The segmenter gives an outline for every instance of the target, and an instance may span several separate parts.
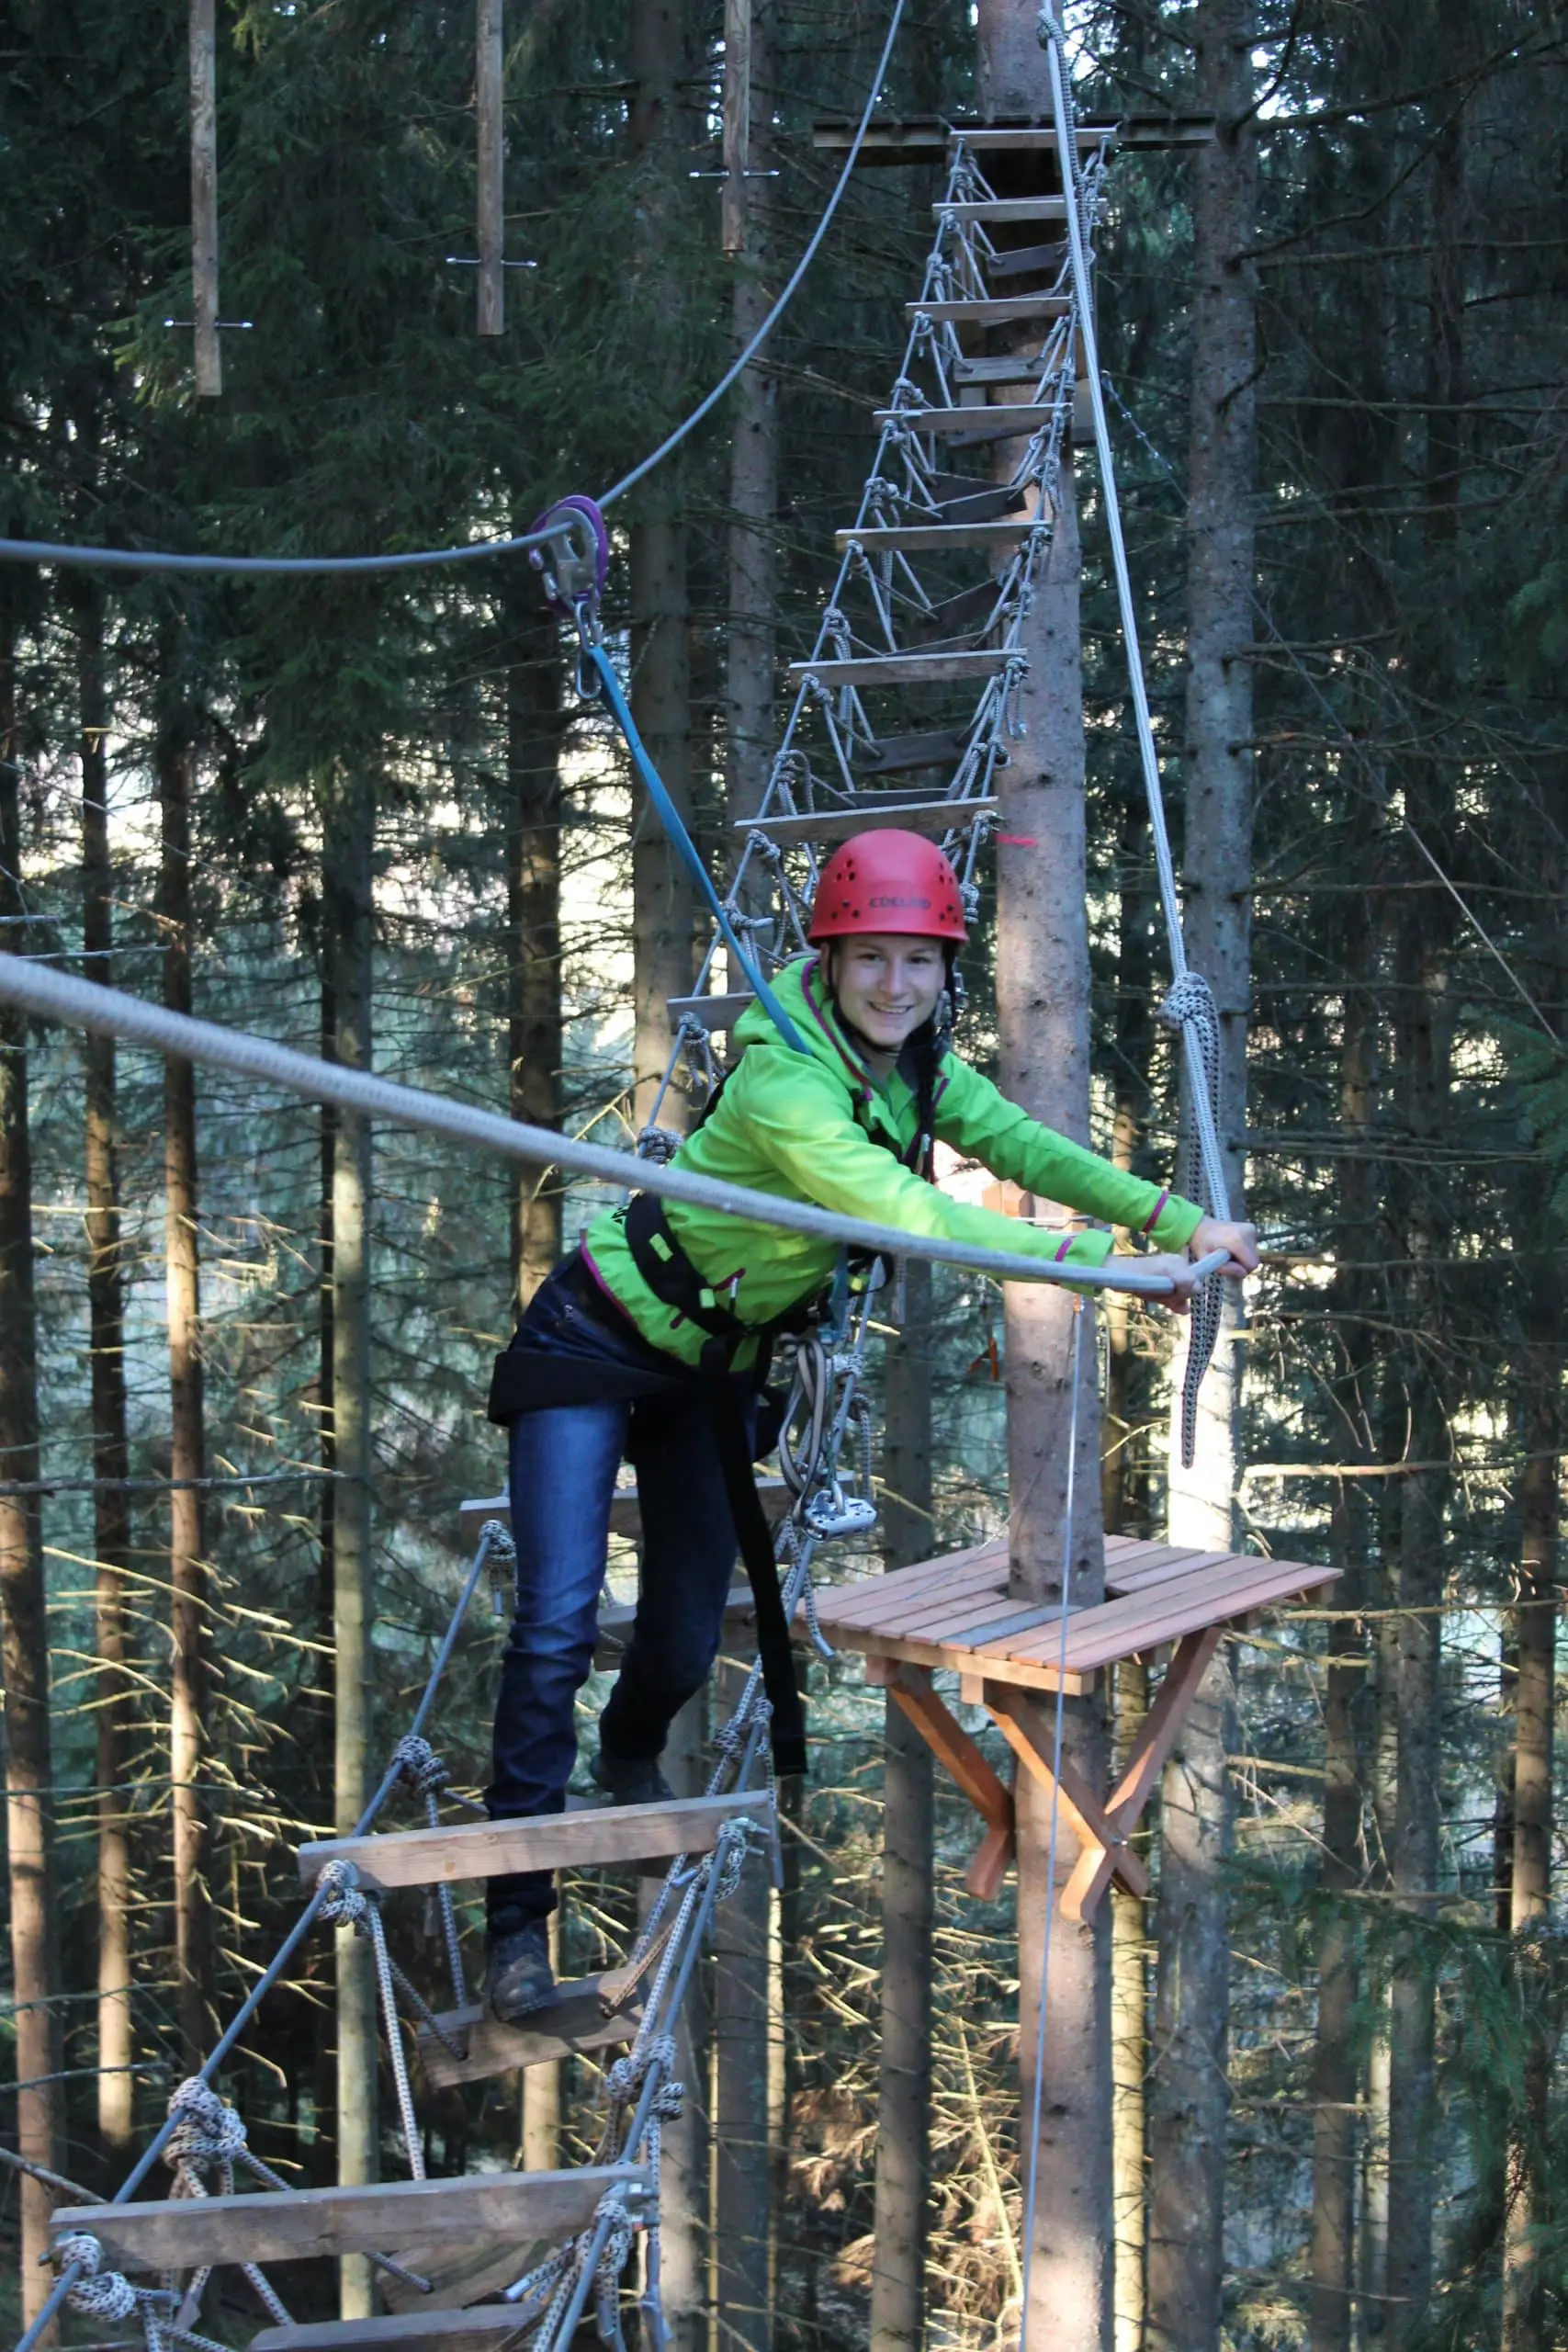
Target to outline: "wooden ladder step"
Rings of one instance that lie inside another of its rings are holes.
[[[933,838],[996,812],[995,797],[907,800],[883,797],[801,814],[769,818],[766,830],[778,842],[840,842],[862,831],[897,828]],[[744,823],[734,830],[748,830]]]
[[[712,1850],[726,1823],[743,1815],[765,1821],[771,1807],[766,1792],[742,1792],[642,1805],[594,1807],[525,1820],[475,1822],[435,1828],[307,1843],[297,1850],[301,1881],[310,1885],[331,1861],[344,1860],[354,1864],[364,1885],[382,1890],[475,1881],[518,1872],[617,1865]]]
[[[263,2329],[252,2340],[250,2352],[501,2352],[509,2338],[517,2335],[523,2324],[516,2306],[505,2303],[461,2309],[425,2309],[351,2320],[276,2325]]]
[[[463,1543],[469,1547],[476,1545],[484,1522],[497,1520],[511,1532],[510,1498],[504,1494],[494,1497],[467,1499],[459,1505],[459,1523]],[[635,1486],[617,1489],[611,1504],[610,1527],[614,1534],[632,1538],[640,1535],[640,1515]],[[764,1510],[772,1521],[787,1513],[792,1498],[783,1476],[773,1476],[757,1481]],[[699,1005],[723,1007],[734,1003],[734,1011],[722,1024],[726,1026],[754,1001],[749,991],[735,996],[669,1001],[672,1013],[676,1006]],[[601,1611],[601,1628],[611,1611]],[[705,1020],[705,1026],[717,1026],[712,1020]]]
[[[471,2238],[477,2232],[522,2245],[534,2238],[564,2235],[587,2226],[604,2191],[618,2184],[644,2195],[653,2185],[644,2167],[616,2165],[544,2173],[510,2172],[379,2185],[55,2209],[50,2225],[56,2235],[81,2229],[96,2236],[111,2267],[128,2270],[191,2269],[209,2264],[266,2263],[399,2249]]]
[[[950,215],[962,223],[986,224],[1038,221],[1063,221],[1066,219],[1066,198],[1062,194],[999,198],[932,204],[933,216]]]
[[[689,1016],[700,1022],[710,1034],[728,1034],[743,1012],[756,1001],[750,990],[671,998],[667,1001],[667,1009],[672,1028],[678,1028],[682,1018]]]
[[[855,544],[866,551],[931,551],[988,548],[1018,541],[1032,526],[1036,518],[1022,514],[1004,521],[859,527],[841,529],[835,533],[835,545],[841,550]]]
[[[994,386],[1039,386],[1043,367],[1038,356],[1028,355],[991,356],[962,357],[950,363],[953,379],[960,385]]]
[[[897,421],[918,433],[977,442],[1014,437],[1033,432],[1050,424],[1054,412],[1048,405],[1021,404],[877,412],[874,421],[880,427]]]
[[[1070,307],[1070,297],[1050,293],[1005,297],[913,302],[906,304],[906,315],[912,320],[922,314],[937,323],[987,325],[1017,322],[1064,316]]]
[[[440,2022],[451,2038],[466,2047],[466,2055],[459,2061],[428,2028],[420,2030],[416,2041],[423,2071],[433,2087],[450,2087],[627,2041],[635,2036],[643,2011],[638,2001],[605,2015],[601,2000],[602,1976],[559,1984],[553,2002],[516,2025],[502,2025],[487,2007],[473,2005],[441,2014]]]
[[[818,660],[790,664],[789,674],[793,682],[813,675],[826,686],[953,683],[999,674],[1010,657],[999,649],[944,654],[908,654]],[[1013,538],[1019,536],[1018,526],[1006,526]]]

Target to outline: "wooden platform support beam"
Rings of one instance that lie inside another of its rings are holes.
[[[867,1659],[866,1680],[872,1687],[881,1686],[919,1734],[986,1823],[986,1833],[964,1874],[966,1890],[977,1899],[994,1901],[1014,1853],[1014,1798],[981,1750],[933,1690],[931,1669],[874,1657]]]
[[[611,2165],[541,2174],[479,2174],[422,2181],[57,2209],[51,2220],[54,2234],[87,2230],[98,2240],[111,2266],[127,2270],[187,2270],[211,2264],[288,2261],[467,2241],[480,2233],[524,2247],[536,2237],[564,2236],[588,2225],[604,2193],[620,2186],[634,2199],[651,2193],[654,2183],[645,2167]]]

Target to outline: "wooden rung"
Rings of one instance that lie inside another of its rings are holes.
[[[624,2042],[634,2037],[643,2012],[638,2002],[606,2016],[601,2002],[602,1977],[562,1983],[550,2005],[515,2025],[502,2025],[486,2007],[475,2005],[444,2013],[440,2020],[449,2035],[467,2048],[464,2059],[457,2060],[435,2035],[421,2029],[416,2041],[423,2071],[433,2087],[449,2087]]]
[[[671,1030],[677,1029],[682,1018],[689,1016],[698,1020],[710,1034],[725,1034],[731,1030],[743,1012],[756,1001],[752,992],[747,991],[671,998],[666,1001]]]
[[[840,550],[854,544],[868,551],[931,551],[988,548],[1015,542],[1038,522],[1050,520],[1048,514],[1036,516],[1021,514],[1008,520],[952,525],[913,525],[885,526],[863,526],[835,531],[835,544]]]
[[[971,652],[818,660],[790,664],[789,674],[793,681],[814,676],[825,685],[861,685],[951,683],[998,674],[1010,657],[999,650],[984,650]],[[1013,526],[1010,535],[1016,539],[1020,531]]]
[[[467,1499],[459,1505],[459,1525],[464,1544],[476,1546],[481,1530],[487,1520],[498,1520],[511,1532],[510,1497],[502,1495],[496,1497]],[[610,1525],[612,1533],[633,1539],[640,1534],[640,1514],[635,1485],[618,1488],[611,1503]],[[758,1489],[769,1520],[776,1520],[787,1512],[793,1497],[782,1476],[759,1479]]]
[[[895,422],[905,424],[916,432],[945,437],[954,435],[977,441],[1021,436],[1049,424],[1055,410],[1033,402],[984,406],[878,412],[874,421],[881,427]]]
[[[907,315],[912,320],[922,314],[936,323],[987,325],[1061,317],[1070,309],[1070,297],[1049,292],[1018,296],[914,302],[906,305]]]
[[[935,838],[953,829],[970,825],[981,817],[994,815],[998,804],[994,797],[974,797],[966,798],[907,801],[882,797],[861,803],[840,805],[805,814],[771,816],[765,825],[770,837],[780,842],[840,842],[862,831],[896,828]],[[748,825],[742,820],[734,830],[746,831]]]
[[[932,203],[933,216],[950,215],[961,223],[984,224],[1065,220],[1066,217],[1065,195],[1043,195],[1032,197]]]
[[[516,2243],[572,2233],[588,2225],[603,2194],[616,2183],[644,2194],[653,2186],[646,2167],[589,2166],[547,2173],[506,2172],[381,2185],[56,2209],[50,2221],[56,2234],[81,2229],[96,2236],[112,2267],[186,2271],[209,2264],[267,2263],[401,2248],[471,2238],[477,2232]]]
[[[311,1842],[298,1849],[300,1880],[310,1885],[331,1860],[352,1862],[364,1885],[383,1890],[473,1881],[524,1871],[609,1866],[712,1850],[726,1822],[741,1815],[766,1821],[771,1803],[765,1792],[692,1798],[646,1805],[597,1807],[524,1820],[476,1822],[430,1829]]]
[[[282,2325],[264,2329],[252,2338],[251,2352],[502,2352],[509,2337],[518,2335],[522,2324],[516,2305],[501,2304],[461,2309],[426,2309],[352,2320]]]

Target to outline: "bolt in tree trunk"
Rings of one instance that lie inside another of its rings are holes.
[[[561,715],[558,631],[542,616],[536,597],[526,611],[512,609],[507,623],[521,650],[508,671],[507,708],[510,1109],[513,1118],[543,1127],[560,1126],[563,1048],[560,906],[561,854]],[[520,1168],[514,1178],[512,1203],[512,1267],[515,1303],[524,1308],[560,1257],[562,1208],[558,1172]]]
[[[665,462],[638,493],[642,507],[631,542],[632,708],[648,752],[689,829],[691,817],[689,610],[683,469],[679,458]],[[674,254],[671,206],[682,159],[682,80],[690,43],[686,0],[644,0],[632,13],[629,69],[634,86],[628,129],[630,149],[644,180],[642,247],[638,257],[651,327],[672,355],[686,290]],[[634,1112],[638,1128],[649,1120],[671,1048],[668,999],[691,992],[694,973],[694,905],[693,888],[640,786],[634,786],[632,870],[634,943]],[[682,1125],[683,1104],[672,1095],[660,1107],[660,1125]],[[678,400],[673,355],[663,368],[671,418]]]
[[[332,1220],[333,1441],[337,1480],[333,1526],[334,1820],[339,1835],[351,1831],[367,1804],[372,1674],[372,1411],[369,1266],[373,1192],[371,1129],[364,1117],[340,1112],[334,1124]],[[367,1070],[372,1062],[374,790],[362,769],[329,779],[323,841],[323,902],[335,1023],[335,1060]],[[344,1927],[336,1931],[338,2181],[359,2186],[378,2177],[378,2022],[369,1944]],[[343,2258],[340,2292],[342,2317],[367,2317],[370,2308],[370,2271],[365,2256]]]
[[[882,1978],[871,2335],[872,2352],[919,2352],[922,2336],[931,2177],[932,1938],[934,1914],[932,1756],[924,1740],[889,1697],[886,1706],[882,1896]],[[935,1548],[931,1505],[931,1276],[929,1265],[910,1263],[904,1268],[902,1324],[886,1356],[883,1517],[885,1565],[889,1572],[931,1555]]]
[[[219,329],[216,81],[216,0],[190,0],[189,25],[190,175],[191,186],[193,315],[196,386],[198,397],[219,397],[222,389]]]
[[[122,2151],[131,2136],[133,2105],[129,1810],[124,1787],[131,1718],[124,1582],[130,1546],[121,1220],[116,1106],[116,1047],[112,1037],[85,1036],[86,1238],[95,1509],[96,1701],[98,1808],[97,1894],[98,1923],[98,2132],[107,2151]],[[84,944],[95,980],[112,986],[113,885],[107,826],[107,698],[102,599],[91,591],[77,605],[82,790]]]
[[[192,2072],[204,2059],[213,2017],[209,1923],[209,1843],[202,1788],[208,1746],[207,1566],[203,1546],[204,1411],[199,1289],[199,1217],[194,1069],[187,1061],[165,1061],[164,1113],[165,1268],[171,1416],[170,1568],[172,1649],[170,1754],[175,1967],[183,2064]],[[162,827],[159,902],[164,954],[164,1000],[167,1009],[188,1015],[192,1009],[193,921],[190,879],[190,823],[196,753],[190,744],[167,727],[160,734],[156,752]]]
[[[1244,1184],[1252,831],[1252,680],[1246,650],[1252,639],[1255,283],[1240,254],[1250,242],[1256,207],[1256,155],[1251,131],[1253,0],[1205,0],[1194,19],[1200,101],[1218,116],[1217,139],[1195,155],[1193,369],[1188,527],[1188,661],[1184,928],[1190,962],[1213,985],[1220,1014],[1224,1158],[1231,1204],[1239,1210]],[[1229,1946],[1224,1871],[1233,1823],[1226,1757],[1234,1743],[1235,1690],[1228,1654],[1222,1648],[1207,1671],[1164,1777],[1154,2066],[1150,2086],[1149,2346],[1166,2352],[1219,2342],[1226,2138]],[[1237,1297],[1231,1291],[1202,1401],[1193,1469],[1183,1471],[1173,1421],[1168,1521],[1170,1540],[1227,1553],[1233,1548],[1243,1353]]]
[[[1341,1573],[1334,1591],[1340,1612],[1329,1627],[1325,1687],[1325,1785],[1320,1891],[1325,1901],[1317,1939],[1318,2007],[1314,2073],[1311,2352],[1348,2352],[1352,2335],[1358,2067],[1356,2014],[1360,1994],[1359,1947],[1354,1921],[1342,1901],[1362,1880],[1364,1716],[1368,1696],[1368,1649],[1362,1619],[1370,1544],[1365,1481],[1342,1480],[1336,1491],[1332,1555]],[[1378,1171],[1367,1146],[1371,1135],[1377,1042],[1374,1000],[1376,940],[1366,900],[1353,898],[1348,906],[1339,1107],[1348,1147],[1337,1162],[1338,1228],[1331,1325],[1337,1348],[1335,1426],[1342,1458],[1374,1460],[1371,1338],[1357,1315],[1366,1279],[1348,1263],[1364,1250],[1376,1212]]]
[[[53,1794],[51,1751],[49,1640],[38,1494],[0,1493],[0,1668],[4,1679],[7,1877],[14,1997],[17,2082],[17,2143],[19,2154],[48,2167],[59,2164],[64,2120],[60,2070],[62,1981],[55,1917]],[[0,1480],[25,1483],[39,1479],[39,1458],[26,1016],[0,1007]],[[27,911],[23,890],[15,620],[0,605],[0,911],[14,923]],[[21,2305],[24,2321],[37,2314],[52,2284],[45,2262],[54,2191],[24,2176],[19,2185]],[[12,931],[19,948],[27,933]]]

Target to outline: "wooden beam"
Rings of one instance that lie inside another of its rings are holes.
[[[986,1833],[965,1870],[965,1889],[979,1900],[994,1900],[1015,1852],[1014,1798],[981,1750],[931,1688],[931,1669],[887,1659],[867,1658],[867,1683],[883,1686],[987,1824]]]
[[[515,2305],[499,2304],[463,2309],[419,2310],[374,2317],[265,2327],[251,2341],[251,2352],[502,2352],[525,2324]]]
[[[190,0],[189,33],[190,184],[191,189],[194,348],[196,390],[200,398],[215,398],[221,394],[221,364],[219,336],[219,256],[217,192],[216,49],[215,0]]]
[[[1043,195],[1037,196],[932,204],[932,215],[952,217],[961,222],[985,224],[1055,221],[1066,220],[1066,197]]]
[[[835,531],[835,545],[841,550],[856,544],[866,551],[930,551],[996,548],[1015,542],[1049,519],[1043,513],[1033,515],[1022,514],[1005,520],[951,525],[919,524],[886,526],[860,526]],[[960,659],[964,656],[931,656],[928,659]]]
[[[769,816],[764,829],[773,841],[840,841],[864,831],[896,828],[933,837],[996,813],[996,798],[977,796],[960,799],[938,798],[908,801],[884,795],[803,814]],[[758,820],[737,820],[732,830],[749,831]]]
[[[1113,1875],[1136,1896],[1145,1897],[1152,1883],[1141,1860],[1125,1844],[1123,1832],[1109,1819],[1105,1807],[1065,1754],[1055,1770],[1051,1734],[1038,1705],[1021,1691],[987,1682],[985,1704],[1023,1764],[1056,1799],[1077,1840],[1079,1851],[1060,1899],[1064,1916],[1079,1921],[1090,1917],[1105,1885]]]
[[[756,1001],[750,989],[727,993],[708,993],[688,997],[673,997],[667,1000],[667,1009],[672,1029],[678,1027],[682,1017],[695,1018],[712,1035],[726,1034],[731,1030],[743,1013]]]
[[[442,2089],[627,2041],[634,2037],[643,2011],[637,2003],[606,2016],[601,2000],[602,1977],[558,1984],[555,2000],[520,2024],[502,2025],[487,2006],[475,2005],[443,2013],[440,2021],[451,2038],[466,2048],[465,2058],[456,2060],[441,2041],[425,2028],[418,2031],[417,2047],[423,2071],[432,2086]]]
[[[791,663],[788,673],[792,681],[814,676],[825,685],[861,685],[951,683],[998,674],[1004,667],[1009,657],[1000,651],[982,650],[971,652],[820,660]]]
[[[874,120],[869,127],[857,161],[858,168],[940,164],[947,158],[951,143],[961,141],[974,152],[1055,152],[1056,141],[1055,129],[1021,119],[984,123],[953,122],[935,116]],[[1117,149],[1156,150],[1213,143],[1215,137],[1215,117],[1193,114],[1124,117],[1119,121],[1078,124],[1075,136],[1079,150],[1092,149],[1105,141]],[[858,126],[854,119],[828,119],[813,123],[813,146],[820,152],[843,154],[851,149]]]
[[[766,1822],[772,1803],[765,1792],[744,1792],[644,1805],[598,1807],[524,1820],[477,1822],[431,1829],[312,1842],[299,1848],[300,1880],[309,1886],[333,1860],[351,1861],[367,1887],[379,1889],[460,1883],[525,1871],[605,1866],[712,1850],[726,1822],[744,1815]]]
[[[994,406],[981,404],[946,408],[877,412],[873,422],[881,428],[892,423],[903,424],[916,433],[976,441],[1017,437],[1050,424],[1055,410],[1045,405],[1018,403]]]
[[[503,0],[477,0],[476,48],[478,295],[477,327],[480,336],[499,337],[504,329],[504,62]]]
[[[751,101],[751,0],[725,0],[724,19],[722,248],[728,254],[738,254],[744,250],[746,232],[746,176],[749,164]]]
[[[1050,293],[973,300],[927,300],[907,303],[906,314],[911,320],[922,315],[937,323],[987,325],[1017,322],[1064,316],[1070,307],[1070,297]]]
[[[588,2166],[562,2172],[484,2174],[382,2185],[57,2209],[51,2219],[55,2234],[84,2229],[97,2238],[111,2266],[126,2269],[190,2269],[210,2264],[281,2261],[345,2255],[468,2239],[479,2232],[520,2244],[536,2237],[564,2235],[588,2225],[604,2191],[618,2184],[641,2196],[654,2186],[646,2167]]]

